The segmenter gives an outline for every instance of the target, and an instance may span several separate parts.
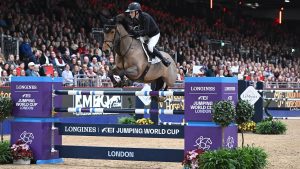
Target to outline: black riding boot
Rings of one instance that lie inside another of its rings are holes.
[[[167,67],[172,63],[169,61],[164,57],[163,58],[162,54],[159,52],[160,51],[155,48],[153,48],[153,55],[156,56],[161,59],[162,63]]]

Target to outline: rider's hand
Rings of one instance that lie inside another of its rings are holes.
[[[131,30],[129,33],[135,37],[139,37],[139,33],[137,31]]]

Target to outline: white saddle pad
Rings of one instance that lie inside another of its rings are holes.
[[[146,50],[143,41],[144,43],[144,41],[143,37],[140,37],[138,38],[141,42],[143,50],[147,57],[149,63],[154,64],[161,62],[161,61],[162,60],[157,57],[151,59],[151,58],[148,54]]]
[[[156,57],[151,60],[151,64],[155,64],[161,62],[161,61],[162,60],[157,57]]]

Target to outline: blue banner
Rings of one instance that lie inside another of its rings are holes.
[[[59,128],[59,134],[64,135],[70,135],[93,136],[103,136],[126,137],[138,137],[159,138],[184,138],[184,126],[180,126],[154,125],[131,125],[109,124],[86,124],[66,123],[56,123],[55,126]]]
[[[182,162],[182,161],[184,157],[184,150],[176,149],[159,149],[137,148],[126,148],[104,147],[99,147],[77,146],[55,146],[55,147],[60,153],[60,158],[71,158],[94,159],[99,159],[120,160],[143,161],[149,161],[172,162]]]

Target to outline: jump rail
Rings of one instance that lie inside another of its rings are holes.
[[[137,114],[156,114],[154,113],[170,115],[175,114],[184,114],[184,110],[177,110],[159,109],[120,109],[102,108],[83,108],[73,107],[69,107],[67,108],[54,108],[54,111],[56,112],[60,112],[79,113],[83,112],[90,113],[101,113],[99,114],[108,113],[116,113]]]
[[[285,101],[300,101],[300,98],[262,98],[265,100],[280,101],[280,100]]]
[[[270,89],[272,90],[256,90],[259,92],[273,93],[278,92],[282,92],[291,93],[296,92],[300,92],[300,90],[294,90],[290,89],[292,90],[280,89],[274,89],[276,90]]]
[[[184,91],[91,91],[73,90],[54,90],[53,93],[57,95],[97,95],[101,96],[108,95],[113,95],[130,96],[184,96]]]

